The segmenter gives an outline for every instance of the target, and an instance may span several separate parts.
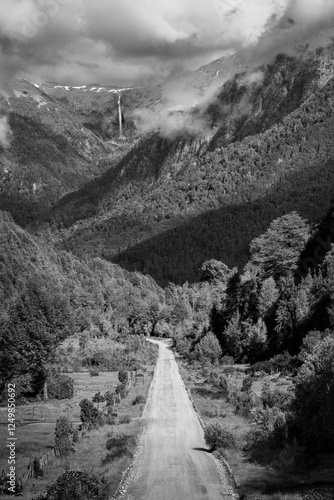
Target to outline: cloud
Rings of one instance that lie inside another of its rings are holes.
[[[4,148],[5,148],[9,147],[10,143],[11,135],[12,133],[6,116],[2,116],[4,117],[0,117],[0,146]]]
[[[147,133],[154,131],[159,133],[163,137],[171,139],[181,134],[189,134],[193,136],[203,136],[209,131],[209,127],[205,119],[194,113],[188,110],[177,109],[173,110],[168,110],[152,111],[148,109],[137,109],[132,114],[132,119],[133,119],[137,129],[140,134]]]
[[[218,57],[228,50],[243,52],[247,58],[255,53],[261,56],[277,52],[305,38],[323,27],[332,26],[334,19],[334,2],[330,0],[201,0],[86,0],[0,0],[0,73],[4,82],[14,75],[25,76],[41,81],[58,81],[70,84],[96,82],[124,85],[145,82],[149,76],[163,78],[176,71],[189,71]]]

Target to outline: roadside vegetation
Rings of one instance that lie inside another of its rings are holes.
[[[18,424],[17,471],[20,476],[32,463],[36,463],[32,477],[23,484],[23,494],[26,499],[52,500],[57,499],[66,500],[92,498],[102,500],[107,495],[111,496],[115,493],[125,471],[130,465],[142,427],[141,417],[145,405],[150,384],[152,380],[157,353],[156,347],[146,342],[150,357],[150,364],[142,365],[140,371],[144,377],[135,378],[136,371],[102,372],[96,377],[92,377],[87,370],[70,374],[74,381],[74,397],[70,400],[50,400],[46,403],[34,403],[35,423],[22,419],[26,406],[20,407],[18,413],[22,426]],[[6,468],[7,454],[3,445],[0,460],[2,470]],[[46,453],[50,453],[54,448],[55,456],[41,468]],[[52,422],[40,420],[39,408]]]

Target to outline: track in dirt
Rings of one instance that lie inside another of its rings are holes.
[[[213,456],[205,450],[202,428],[186,391],[173,354],[166,342],[162,341],[152,341],[159,344],[159,356],[146,411],[145,428],[142,436],[138,455],[136,459],[125,491],[119,498],[126,500],[221,500],[235,497],[232,486],[224,470]]]

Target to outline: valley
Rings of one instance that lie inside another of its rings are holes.
[[[19,465],[16,488],[23,486],[33,500],[73,500],[76,490],[83,493],[77,500],[95,499],[208,498],[234,497],[243,500],[304,500],[333,498],[334,302],[333,198],[334,176],[334,41],[329,37],[321,47],[305,43],[269,58],[246,58],[243,53],[225,56],[180,77],[126,86],[59,82],[35,83],[15,78],[0,90],[0,415],[6,417],[7,386],[15,385]],[[28,408],[51,415],[39,440]],[[39,458],[51,452],[56,460],[48,466]],[[0,455],[2,469],[6,467],[5,456]],[[2,476],[0,486],[8,484]]]

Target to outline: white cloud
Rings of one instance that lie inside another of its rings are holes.
[[[4,147],[5,148],[9,146],[10,144],[11,134],[11,130],[6,116],[2,116],[4,117],[0,117],[0,146]]]
[[[334,0],[121,0],[0,0],[0,44],[2,51],[0,58],[0,72],[7,75],[28,74],[39,80],[57,80],[70,83],[87,83],[91,81],[119,84],[140,83],[147,74],[157,73],[163,76],[180,68],[191,70],[219,56],[227,50],[257,50],[261,53],[279,51],[284,47],[333,22],[334,16]],[[20,43],[16,45],[8,41],[9,34],[11,41],[16,37]],[[288,16],[293,22],[283,22]]]

